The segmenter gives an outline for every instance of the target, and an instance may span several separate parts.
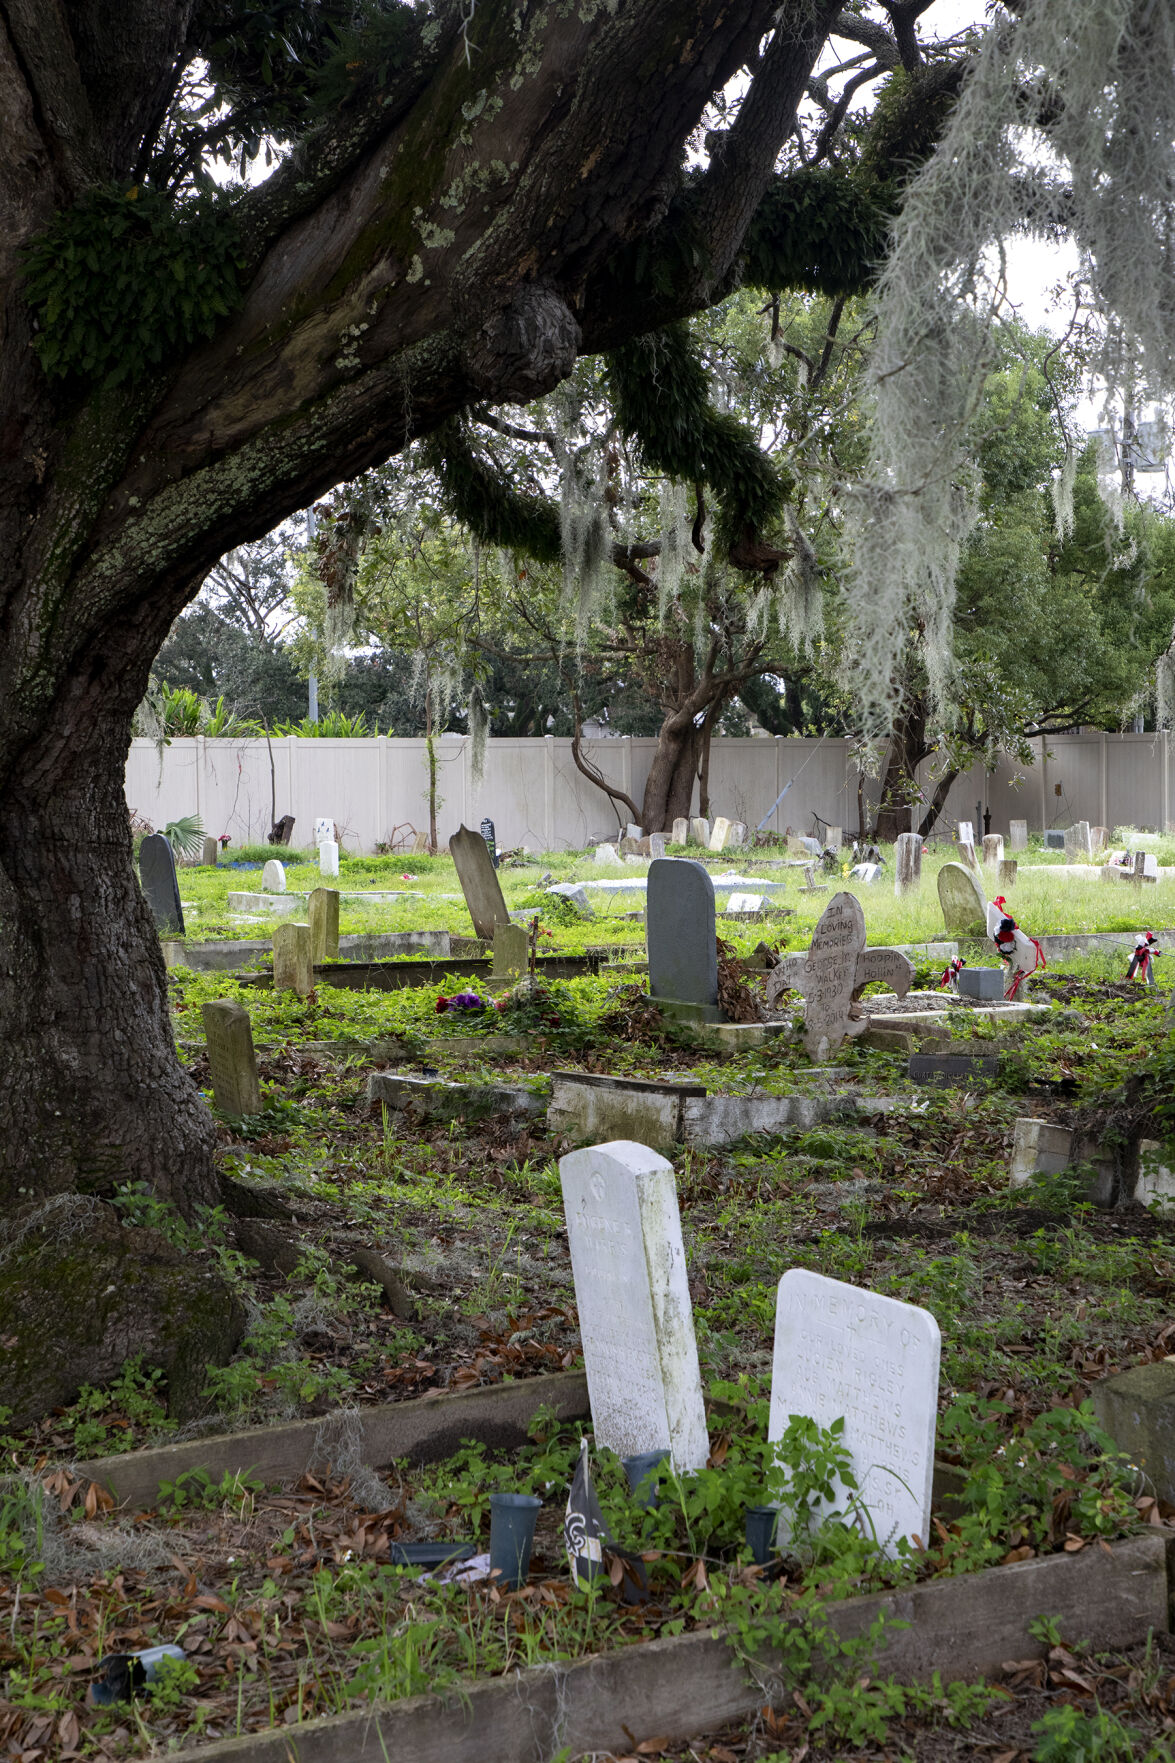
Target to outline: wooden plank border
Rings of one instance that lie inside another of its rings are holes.
[[[570,1370],[458,1392],[436,1392],[417,1398],[354,1410],[355,1442],[364,1463],[375,1467],[403,1457],[418,1464],[450,1456],[467,1437],[493,1448],[513,1449],[526,1442],[528,1426],[541,1405],[550,1404],[564,1421],[590,1417],[585,1372]],[[203,1469],[217,1482],[225,1473],[250,1472],[268,1483],[295,1479],[312,1467],[328,1467],[323,1442],[337,1413],[318,1419],[250,1429],[77,1464],[75,1472],[108,1488],[120,1504],[139,1509],[155,1505],[161,1484],[191,1470]]]
[[[458,1697],[421,1696],[383,1707],[198,1746],[184,1753],[191,1763],[382,1763],[401,1758],[417,1763],[544,1763],[564,1746],[573,1755],[630,1752],[634,1742],[657,1735],[679,1740],[706,1733],[784,1697],[788,1687],[774,1658],[756,1665],[753,1680],[737,1667],[727,1642],[707,1632],[623,1647],[616,1653],[470,1684]],[[1043,1656],[1047,1647],[1028,1636],[1028,1624],[1040,1614],[1055,1617],[1068,1644],[1087,1641],[1103,1650],[1127,1647],[1169,1627],[1166,1537],[1151,1533],[1104,1550],[1094,1545],[1074,1556],[1059,1555],[831,1605],[826,1614],[843,1639],[863,1637],[880,1611],[910,1625],[890,1632],[875,1669],[905,1682],[926,1680],[938,1669],[944,1681],[991,1675],[1004,1660]]]

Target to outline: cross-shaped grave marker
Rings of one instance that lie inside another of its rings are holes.
[[[853,1016],[852,1007],[865,985],[875,981],[889,984],[899,996],[905,996],[914,978],[914,967],[904,955],[892,948],[866,948],[866,928],[863,910],[855,896],[841,891],[833,896],[818,923],[807,955],[788,955],[772,970],[767,983],[767,1004],[774,1005],[783,991],[791,987],[805,996],[805,1044],[812,1059],[823,1060],[848,1036],[860,1034],[869,1028],[868,1013]]]

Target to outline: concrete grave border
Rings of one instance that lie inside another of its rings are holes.
[[[360,1433],[355,1443],[364,1463],[376,1468],[403,1456],[416,1464],[444,1459],[467,1437],[496,1448],[514,1448],[526,1442],[528,1425],[541,1406],[549,1403],[564,1421],[591,1417],[584,1370],[551,1373],[459,1392],[440,1391],[401,1401],[357,1408],[353,1414]],[[298,1478],[316,1464],[324,1468],[328,1461],[321,1442],[323,1430],[342,1410],[320,1418],[253,1428],[75,1464],[75,1474],[105,1486],[121,1505],[142,1509],[156,1504],[161,1484],[189,1471],[203,1469],[217,1482],[225,1473],[256,1473],[268,1483]]]
[[[790,1687],[778,1655],[764,1655],[744,1674],[728,1642],[711,1631],[635,1644],[568,1664],[535,1666],[504,1678],[473,1680],[447,1698],[431,1695],[194,1747],[183,1754],[194,1763],[382,1763],[393,1757],[411,1758],[414,1763],[543,1763],[564,1746],[571,1755],[627,1754],[653,1735],[679,1740],[710,1732],[785,1698]],[[889,1630],[875,1669],[904,1681],[929,1681],[937,1669],[946,1683],[996,1674],[1004,1660],[1044,1657],[1048,1644],[1031,1638],[1027,1625],[1044,1612],[1055,1618],[1068,1645],[1088,1640],[1104,1651],[1142,1643],[1151,1632],[1170,1633],[1167,1538],[1152,1533],[1102,1549],[1092,1544],[1076,1555],[1057,1555],[830,1604],[824,1614],[841,1640],[864,1638],[880,1614],[910,1625]]]

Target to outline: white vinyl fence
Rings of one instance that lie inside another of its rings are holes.
[[[356,739],[290,738],[273,739],[177,739],[160,751],[150,739],[133,740],[126,771],[127,805],[157,828],[186,815],[199,815],[206,831],[240,844],[265,840],[275,814],[295,816],[294,845],[310,845],[316,816],[334,818],[351,852],[372,852],[378,844],[410,845],[414,831],[428,828],[426,748],[424,740],[377,737]],[[935,833],[948,838],[959,818],[975,820],[977,804],[990,809],[992,830],[1007,832],[1010,817],[1026,819],[1031,830],[1067,826],[1076,820],[1165,830],[1175,822],[1169,742],[1164,736],[1092,732],[1037,741],[1038,759],[1026,770],[1004,764],[992,775],[977,766],[956,781]],[[576,769],[568,738],[491,738],[482,781],[474,787],[468,739],[444,737],[439,741],[438,832],[442,847],[462,823],[476,828],[483,815],[494,819],[499,845],[537,850],[582,847],[615,835],[619,818],[609,799]],[[771,831],[812,832],[814,814],[854,835],[859,825],[858,786],[869,811],[877,793],[876,779],[861,780],[844,739],[715,738],[711,754],[710,810],[756,827],[790,779],[794,781],[766,824]],[[652,737],[585,740],[590,761],[639,804],[656,743]],[[927,795],[933,786],[934,765],[926,765],[922,782]]]

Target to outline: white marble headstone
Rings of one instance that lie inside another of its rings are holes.
[[[867,1011],[853,1012],[854,999],[868,983],[882,982],[903,997],[909,989],[915,973],[912,963],[900,951],[884,947],[867,949],[864,913],[856,897],[843,891],[833,896],[817,924],[807,956],[797,954],[784,957],[768,975],[765,1000],[771,1007],[788,987],[800,990],[805,996],[805,1043],[810,1057],[822,1061],[850,1035],[859,1035],[870,1027]]]
[[[317,817],[314,824],[314,838],[316,847],[328,840],[334,841],[335,836],[335,824],[332,818]]]
[[[320,871],[323,876],[337,878],[339,874],[339,845],[332,839],[323,840],[318,846]]]
[[[618,1140],[569,1154],[560,1160],[561,1181],[595,1440],[623,1457],[668,1448],[678,1473],[695,1472],[707,1464],[709,1445],[673,1166],[657,1153],[633,1141]]]
[[[892,1554],[897,1537],[917,1537],[927,1545],[929,1534],[941,1338],[937,1320],[924,1309],[805,1270],[793,1269],[781,1278],[778,1291],[768,1438],[780,1439],[792,1414],[806,1416],[826,1428],[844,1418],[843,1441],[849,1453],[861,1500],[877,1540]],[[844,1509],[846,1495],[830,1509]]]
[[[263,891],[267,892],[284,893],[286,889],[286,878],[283,864],[279,860],[271,859],[265,863],[262,874],[261,886]]]

